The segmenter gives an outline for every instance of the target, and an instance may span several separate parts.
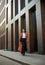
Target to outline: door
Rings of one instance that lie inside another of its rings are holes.
[[[15,21],[15,51],[19,50],[18,49],[19,43],[19,29],[18,25],[18,21],[19,20]]]
[[[30,28],[29,26],[30,32],[30,52],[37,52],[38,49],[37,46],[38,48],[37,43],[37,34],[36,21],[36,10],[34,6],[31,10],[30,8],[29,15],[29,24]]]

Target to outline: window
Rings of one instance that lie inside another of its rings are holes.
[[[21,30],[24,28],[26,31],[26,17],[24,13],[21,17]]]
[[[33,0],[28,0],[28,2],[32,1]]]
[[[18,13],[18,0],[15,0],[15,17]]]
[[[13,52],[13,24],[11,24],[11,49]]]
[[[8,0],[5,1],[8,3]]]
[[[13,17],[13,0],[11,0],[11,20]]]
[[[21,9],[23,9],[25,6],[25,0],[20,0],[21,5]]]
[[[8,27],[6,30],[6,48],[8,51]]]
[[[6,13],[6,24],[8,24],[8,8],[7,6]]]

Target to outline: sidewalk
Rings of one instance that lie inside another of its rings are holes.
[[[8,51],[0,50],[0,55],[4,56],[13,60],[21,62],[26,63],[30,65],[45,65],[45,55],[33,54],[26,53],[25,56],[23,56],[19,53],[21,52],[16,52]]]

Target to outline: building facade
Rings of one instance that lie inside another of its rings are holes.
[[[22,29],[23,27],[25,29],[28,34],[29,40],[27,48],[27,52],[33,53],[36,52],[43,54],[45,54],[45,1],[43,0],[2,0],[2,2],[0,6],[0,49],[4,49],[12,51],[17,51],[19,43],[19,36]]]

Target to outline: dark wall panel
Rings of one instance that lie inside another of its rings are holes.
[[[42,19],[42,23],[43,35],[43,53],[45,53],[45,1],[43,0],[41,0],[41,11]]]

